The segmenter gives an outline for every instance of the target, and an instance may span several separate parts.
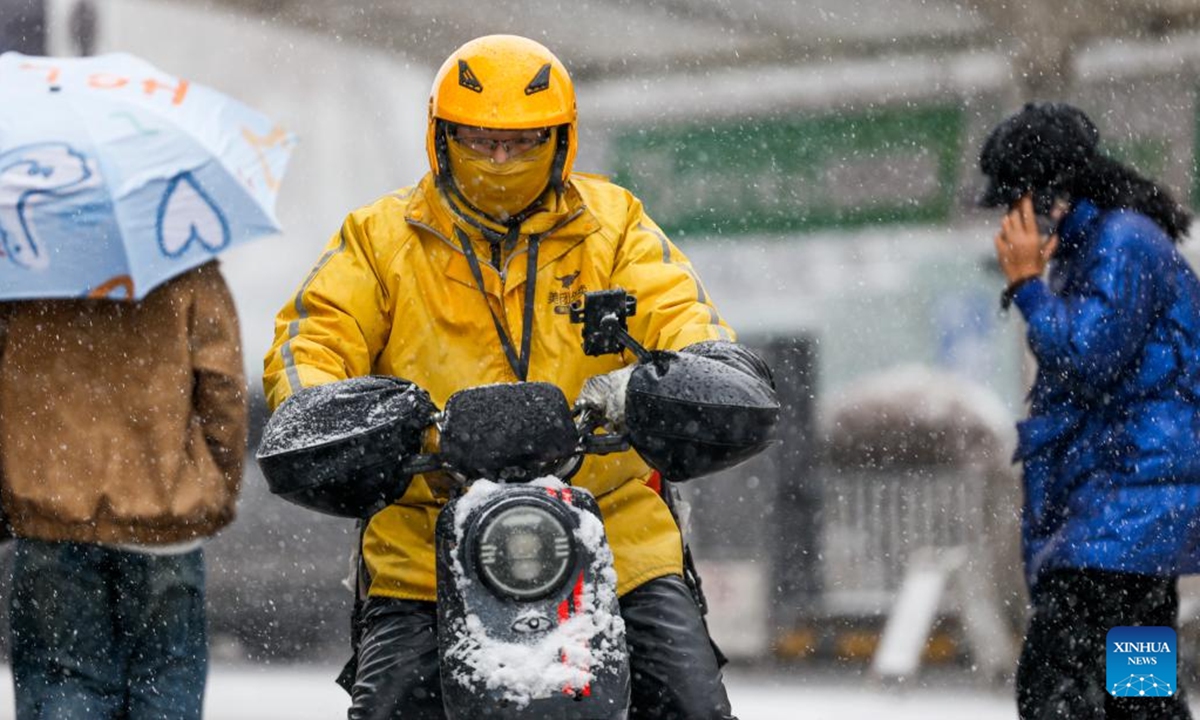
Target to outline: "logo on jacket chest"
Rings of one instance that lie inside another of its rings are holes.
[[[578,301],[587,290],[586,286],[582,284],[575,288],[575,284],[581,273],[581,269],[564,275],[554,277],[555,281],[548,295],[548,301],[552,305],[555,314],[565,315],[569,313],[571,305]]]

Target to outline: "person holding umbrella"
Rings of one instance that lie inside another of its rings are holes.
[[[397,376],[424,388],[440,407],[455,391],[479,385],[530,380],[553,383],[582,405],[603,408],[609,421],[621,423],[631,360],[618,355],[586,356],[569,310],[584,292],[621,287],[637,296],[637,314],[629,318],[629,333],[649,349],[696,353],[739,369],[745,382],[772,388],[767,366],[733,338],[685,257],[649,217],[635,196],[601,178],[572,172],[577,140],[575,90],[565,67],[545,46],[523,37],[496,35],[475,39],[455,51],[440,68],[430,94],[427,136],[430,171],[419,182],[351,213],[294,296],[276,317],[276,337],[265,363],[264,384],[272,409],[305,388],[371,374]],[[685,582],[680,532],[643,459],[627,451],[586,461],[573,481],[596,495],[613,553],[634,681],[630,718],[732,719],[720,668],[696,602]],[[406,492],[364,524],[360,578],[364,592],[356,659],[342,679],[353,697],[349,718],[444,718],[436,637],[434,525],[447,496],[435,474],[415,477]]]
[[[0,351],[0,475],[4,510],[16,539],[10,607],[12,664],[18,720],[45,718],[200,718],[207,661],[203,541],[233,520],[242,473],[247,427],[244,375],[235,307],[216,263],[209,263],[168,281],[137,303],[106,300],[32,300],[0,303],[8,338]]]
[[[216,251],[276,228],[268,173],[281,173],[285,147],[268,164],[250,138],[268,135],[269,120],[212,91],[168,75],[129,55],[80,59],[38,58],[8,53],[0,57],[0,508],[16,538],[10,600],[11,648],[17,719],[200,720],[208,660],[203,542],[234,520],[246,449],[247,411],[240,333],[234,300],[214,258]]]
[[[1200,571],[1200,284],[1177,248],[1192,220],[1166,189],[1100,152],[1098,129],[1080,109],[1061,103],[1031,103],[995,126],[982,147],[979,165],[989,181],[981,204],[1007,210],[993,244],[1007,283],[1001,302],[1015,304],[1027,322],[1027,343],[1038,364],[1028,418],[1019,424],[1016,457],[1024,467],[1023,552],[1032,610],[1016,675],[1020,718],[1190,718],[1183,691],[1169,687],[1169,697],[1120,698],[1106,680],[1106,636],[1118,626],[1175,626],[1178,610],[1177,577]]]

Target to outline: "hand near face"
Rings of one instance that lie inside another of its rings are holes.
[[[1002,218],[1000,232],[995,236],[994,243],[1000,267],[1010,285],[1024,279],[1041,276],[1058,245],[1057,234],[1046,237],[1039,234],[1031,196],[1027,194]]]

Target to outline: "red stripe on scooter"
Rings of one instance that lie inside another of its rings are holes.
[[[565,599],[558,605],[558,616],[560,625],[564,624],[570,617],[570,601]],[[569,684],[565,684],[562,690],[563,694],[571,695],[574,694],[573,687]],[[560,652],[560,660],[565,666],[567,663],[567,656],[565,650]]]
[[[584,575],[581,571],[579,575],[572,593],[572,599],[575,613],[579,613],[582,612],[582,598],[584,586]]]
[[[558,605],[558,613],[560,625],[566,622],[572,614],[583,612],[582,600],[584,585],[584,573],[580,572],[569,599],[565,599]],[[570,695],[576,694],[574,689],[570,684],[563,686],[563,693]],[[578,692],[585,697],[590,696],[590,682]],[[564,650],[560,655],[561,661],[565,664],[569,663]]]

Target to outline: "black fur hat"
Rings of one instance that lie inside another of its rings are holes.
[[[993,129],[983,144],[979,159],[981,171],[988,177],[988,184],[978,203],[984,207],[1009,206],[1026,193],[1033,192],[1036,204],[1047,204],[1057,195],[1068,190],[1079,173],[1090,165],[1097,154],[1099,134],[1095,125],[1080,109],[1064,103],[1038,102],[1026,104],[1022,110],[1006,118]]]

